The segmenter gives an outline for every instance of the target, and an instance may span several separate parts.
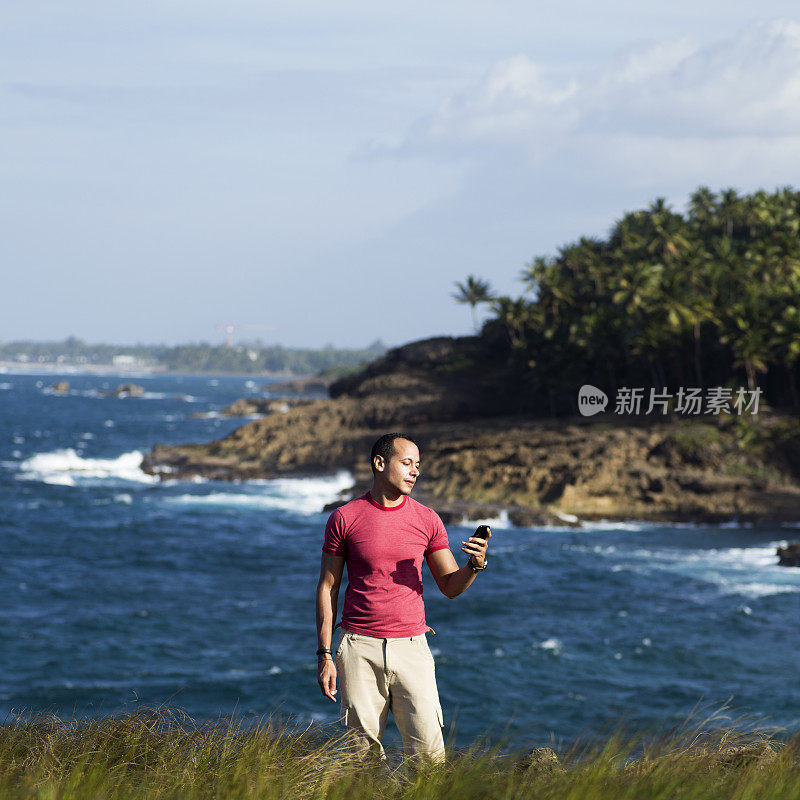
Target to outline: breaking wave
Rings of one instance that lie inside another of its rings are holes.
[[[115,458],[86,458],[78,455],[74,449],[68,448],[48,453],[39,453],[20,463],[17,478],[21,480],[33,480],[54,485],[75,486],[81,483],[112,479],[145,483],[154,483],[158,481],[157,477],[148,475],[140,469],[143,454],[138,450],[125,453]]]

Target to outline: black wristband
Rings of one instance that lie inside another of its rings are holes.
[[[332,655],[332,653],[331,649],[327,648],[321,648],[316,651],[317,656],[324,654]]]
[[[468,564],[475,575],[480,571],[485,570],[487,565],[487,560],[488,559],[484,558],[484,562],[482,566],[477,566],[473,559],[471,554],[468,560]]]

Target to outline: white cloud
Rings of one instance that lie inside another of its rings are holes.
[[[522,145],[534,163],[556,153],[577,150],[616,160],[622,146],[649,159],[662,150],[670,161],[687,159],[687,165],[707,157],[710,144],[725,142],[745,161],[750,154],[764,161],[759,149],[778,139],[794,140],[800,133],[800,24],[791,20],[752,23],[733,38],[705,45],[686,39],[640,46],[596,67],[564,78],[549,74],[527,56],[519,55],[499,62],[469,92],[446,99],[431,116],[416,123],[401,150],[442,152],[448,148],[480,152],[495,146]],[[787,148],[777,147],[783,156]],[[800,154],[792,162],[800,164]]]
[[[536,64],[524,56],[516,56],[501,62],[491,69],[483,81],[469,94],[447,99],[429,122],[426,136],[431,141],[505,140],[517,138],[522,131],[527,136],[546,137],[562,131],[579,121],[575,100],[580,88],[576,81],[571,81],[565,86],[552,85]]]

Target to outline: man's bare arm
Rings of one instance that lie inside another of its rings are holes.
[[[321,561],[320,574],[316,592],[316,616],[318,643],[318,648],[330,648],[338,603],[338,594],[342,578],[345,560],[343,556],[335,556],[323,551]]]
[[[463,592],[474,581],[476,574],[468,563],[459,568],[449,547],[431,552],[427,557],[428,566],[441,592],[451,600]],[[470,555],[478,566],[484,565],[490,530],[485,540],[478,537],[471,537],[462,544],[461,550]]]
[[[318,648],[330,649],[338,604],[338,594],[342,578],[345,560],[343,556],[335,556],[323,551],[321,561],[320,574],[316,592],[316,617]],[[326,654],[319,656],[318,682],[324,695],[335,701],[336,687],[336,669],[332,658]]]

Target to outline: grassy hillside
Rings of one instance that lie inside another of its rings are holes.
[[[194,800],[223,797],[227,800],[322,798],[356,800],[445,800],[567,799],[706,800],[796,800],[800,795],[800,739],[773,739],[758,731],[691,725],[660,738],[644,740],[612,736],[592,746],[576,746],[559,755],[544,747],[525,753],[503,753],[474,747],[462,752],[449,751],[446,764],[434,767],[390,762],[389,767],[356,763],[347,755],[345,738],[320,736],[307,729],[288,729],[263,721],[247,730],[225,719],[199,726],[178,710],[160,708],[81,722],[68,722],[44,716],[8,718],[0,729],[0,798],[70,800]]]

